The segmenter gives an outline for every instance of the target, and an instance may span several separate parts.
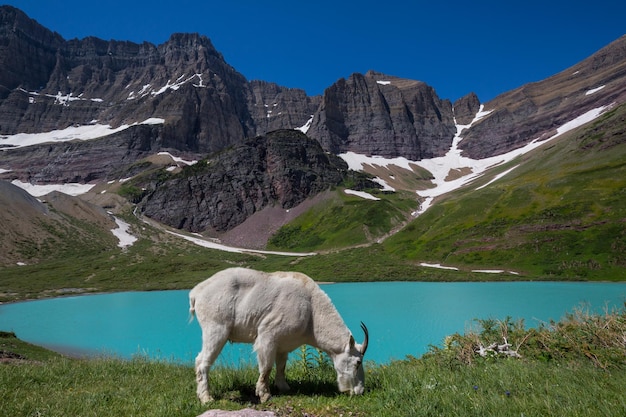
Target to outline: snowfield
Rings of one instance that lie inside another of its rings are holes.
[[[104,137],[124,130],[132,126],[145,124],[149,125],[162,124],[166,121],[161,118],[149,118],[142,122],[129,125],[125,124],[113,129],[110,125],[104,125],[95,123],[90,125],[77,126],[73,126],[63,129],[40,133],[21,133],[13,135],[6,135],[0,136],[0,148],[12,149],[42,144],[46,143],[63,142],[75,140],[89,140]]]

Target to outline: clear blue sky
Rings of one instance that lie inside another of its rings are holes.
[[[250,80],[259,79],[306,90],[309,95],[322,94],[325,89],[340,78],[371,69],[392,75],[423,81],[434,87],[440,97],[454,100],[474,90],[483,102],[526,83],[541,80],[575,64],[626,33],[626,1],[611,0],[579,1],[530,0],[518,2],[484,0],[478,1],[321,0],[306,2],[295,0],[252,1],[248,0],[182,0],[172,1],[150,0],[62,0],[7,0],[3,2],[19,8],[43,25],[67,39],[95,36],[100,38],[162,44],[175,32],[196,32],[209,37],[228,63]]]

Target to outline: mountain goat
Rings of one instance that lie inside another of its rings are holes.
[[[202,349],[196,358],[195,365],[198,397],[203,404],[212,401],[208,386],[209,370],[227,341],[247,343],[252,343],[256,353],[260,375],[256,384],[256,394],[262,403],[270,399],[269,378],[272,367],[276,363],[275,386],[282,392],[290,389],[284,376],[288,353],[305,343],[318,348],[330,355],[337,373],[338,388],[342,392],[361,395],[364,391],[364,373],[362,360],[368,345],[368,330],[361,322],[365,336],[363,344],[357,344],[343,320],[329,298],[312,279],[303,274],[295,272],[280,272],[268,273],[242,268],[230,268],[219,272],[194,287],[189,294],[191,317],[195,314],[202,330]]]

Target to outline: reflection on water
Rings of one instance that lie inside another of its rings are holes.
[[[558,320],[573,309],[583,307],[601,313],[607,308],[623,308],[626,297],[626,283],[571,283],[541,282],[469,283],[380,282],[332,284],[321,286],[331,298],[358,341],[363,339],[358,322],[365,321],[371,333],[367,359],[382,363],[409,355],[420,356],[432,345],[440,345],[446,335],[475,328],[475,319],[503,319],[509,316],[515,319],[524,319],[527,326],[534,327],[551,319]],[[192,363],[201,346],[200,328],[196,321],[189,322],[187,291],[158,291],[154,292],[131,292],[71,297],[11,304],[0,306],[0,330],[13,331],[23,340],[73,354],[110,354],[128,358],[138,354],[162,359]],[[249,345],[228,344],[219,359],[218,363],[234,365],[255,360]]]

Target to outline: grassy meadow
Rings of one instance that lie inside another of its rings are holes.
[[[290,393],[274,396],[268,403],[258,404],[253,394],[258,371],[250,366],[240,369],[214,368],[211,374],[211,385],[216,401],[207,406],[200,405],[195,396],[195,376],[192,367],[163,362],[153,362],[141,357],[125,360],[108,357],[89,359],[71,359],[22,342],[11,333],[0,333],[0,352],[13,352],[12,361],[0,365],[0,416],[196,416],[210,408],[231,410],[245,408],[274,411],[278,416],[522,416],[623,416],[626,410],[623,388],[626,384],[626,309],[597,315],[576,311],[559,322],[551,323],[537,329],[524,330],[524,323],[481,321],[482,330],[476,333],[452,335],[419,359],[412,358],[383,365],[366,364],[366,393],[361,397],[336,393],[335,373],[328,359],[310,348],[301,350],[298,358],[289,364],[287,374],[292,389]],[[522,358],[514,358],[495,353],[482,357],[476,353],[478,346],[501,342],[505,336]]]

